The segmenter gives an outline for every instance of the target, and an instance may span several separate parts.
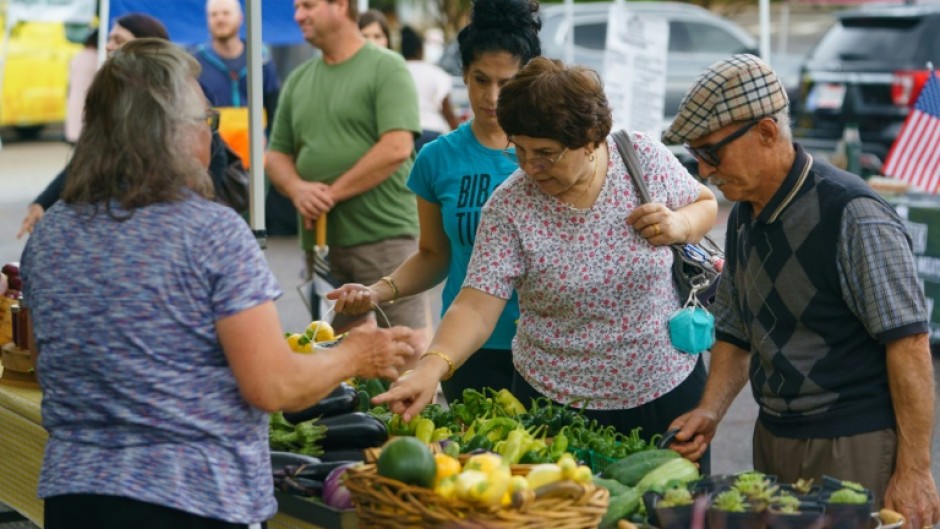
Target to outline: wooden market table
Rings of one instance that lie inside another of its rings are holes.
[[[42,426],[40,413],[41,391],[37,389],[18,387],[0,384],[0,503],[6,504],[38,526],[43,528],[43,502],[36,494],[44,449],[48,434]],[[357,529],[356,517],[353,512],[340,513],[324,506],[278,493],[279,511],[268,523],[269,529]]]

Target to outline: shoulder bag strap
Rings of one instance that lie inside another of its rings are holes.
[[[627,168],[629,174],[640,196],[643,204],[651,202],[648,190],[643,177],[644,173],[640,168],[639,162],[636,156],[630,139],[628,133],[624,130],[619,130],[612,135],[621,156]]]

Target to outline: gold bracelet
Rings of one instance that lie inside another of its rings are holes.
[[[390,276],[383,276],[380,280],[386,283],[392,292],[393,296],[391,300],[387,303],[394,304],[398,300],[399,296],[399,289]]]
[[[448,367],[448,371],[441,379],[443,382],[449,379],[453,376],[455,369],[455,365],[451,358],[442,352],[435,350],[429,350],[423,354],[419,360],[424,358],[428,356],[435,356],[442,359],[447,363]]]

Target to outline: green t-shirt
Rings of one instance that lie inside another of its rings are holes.
[[[367,43],[355,55],[341,63],[330,66],[317,57],[301,65],[288,77],[281,93],[270,140],[270,149],[293,156],[298,173],[307,181],[332,183],[359,160],[379,139],[383,133],[394,130],[406,130],[420,134],[418,102],[415,84],[403,59],[398,54]],[[405,186],[413,161],[413,156],[385,181],[369,191],[335,205],[328,215],[328,244],[336,246],[350,246],[379,241],[394,237],[418,235],[418,223],[415,195]],[[314,244],[313,231],[304,229],[300,221],[301,246],[309,250]]]

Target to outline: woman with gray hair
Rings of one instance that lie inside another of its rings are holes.
[[[38,348],[37,374],[43,390],[42,421],[49,434],[37,492],[45,501],[45,528],[230,528],[254,526],[276,513],[268,446],[268,411],[306,409],[350,376],[392,378],[411,351],[409,329],[357,327],[340,346],[312,355],[293,354],[284,339],[273,300],[282,293],[245,221],[233,210],[210,200],[212,185],[206,171],[217,114],[207,107],[198,83],[199,64],[183,50],[163,39],[136,39],[116,51],[93,80],[86,102],[86,119],[62,198],[36,227],[21,257],[25,299],[32,311]]]

